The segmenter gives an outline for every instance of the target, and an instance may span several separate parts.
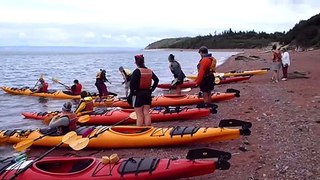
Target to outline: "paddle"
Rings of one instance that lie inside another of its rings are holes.
[[[103,133],[108,130],[114,126],[116,126],[122,123],[131,118],[132,119],[137,119],[136,114],[137,113],[133,112],[129,115],[130,116],[122,120],[111,126],[109,126],[101,130],[97,133],[96,133],[92,136],[88,138],[89,137],[79,139],[74,141],[70,143],[69,144],[70,147],[74,150],[80,150],[86,147],[88,144],[90,140],[90,139],[98,137],[98,135]]]
[[[56,132],[55,128],[54,130],[53,130],[48,133],[41,136],[37,138],[32,140],[33,139],[28,139],[20,142],[14,145],[13,146],[14,149],[18,151],[22,151],[30,147],[34,142],[43,138]]]
[[[58,79],[52,78],[52,81],[57,83],[63,86],[67,89],[70,90],[70,87],[59,81]]]
[[[49,150],[39,157],[34,160],[22,169],[15,172],[15,173],[10,179],[10,180],[14,180],[17,176],[25,171],[31,166],[32,166],[34,162],[36,162],[40,160],[46,156],[54,150],[62,145],[63,143],[68,144],[73,141],[77,138],[77,136],[76,132],[72,131],[66,134],[62,137],[62,142],[57,145]]]
[[[40,79],[42,79],[44,75],[42,73],[36,82],[35,86],[31,89],[35,89]]]

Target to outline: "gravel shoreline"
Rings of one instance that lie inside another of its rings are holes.
[[[217,170],[215,173],[190,179],[311,179],[320,179],[320,127],[320,79],[319,63],[320,49],[315,51],[299,52],[290,52],[292,65],[289,68],[289,77],[288,81],[281,81],[278,83],[271,83],[271,72],[265,75],[253,76],[250,80],[238,83],[216,86],[215,90],[222,92],[229,88],[237,89],[241,91],[241,97],[218,103],[218,113],[210,115],[209,117],[193,121],[175,121],[163,123],[155,123],[152,125],[162,127],[169,126],[205,126],[210,127],[217,126],[221,119],[233,118],[248,121],[253,124],[251,136],[221,143],[195,144],[186,146],[157,148],[125,149],[97,150],[73,151],[68,148],[60,149],[53,152],[50,156],[59,155],[78,155],[83,156],[90,155],[98,157],[115,153],[124,158],[129,157],[154,157],[165,158],[174,157],[185,158],[187,151],[194,148],[205,147],[225,151],[232,153],[231,166],[229,170],[223,171]],[[218,72],[222,72],[236,70],[249,70],[265,68],[270,66],[271,60],[271,54],[257,49],[250,49],[246,50],[236,50],[237,52],[242,51],[241,56],[257,56],[257,59],[239,60],[235,60],[237,55],[231,57],[222,65],[218,68]],[[36,151],[29,151],[29,155],[34,156],[44,152],[49,149],[38,147]],[[199,90],[196,89],[188,93],[195,93]]]

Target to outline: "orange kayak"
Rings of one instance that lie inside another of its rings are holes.
[[[179,126],[173,127],[134,126],[116,126],[80,127],[76,130],[78,139],[76,143],[78,146],[78,140],[82,140],[82,135],[88,134],[88,144],[84,147],[91,148],[100,148],[104,149],[109,148],[127,148],[150,147],[173,146],[192,144],[218,142],[236,139],[242,135],[246,136],[251,134],[250,127],[251,129],[251,123],[243,121],[231,119],[221,120],[218,127],[203,127],[189,126],[183,127]],[[40,146],[53,147],[61,143],[63,135],[57,135],[55,129],[47,129],[25,130],[17,129],[19,130],[0,130],[0,140],[10,143],[16,143],[27,140],[33,140],[32,146]],[[239,128],[233,128],[235,127],[241,127]],[[67,146],[65,143],[63,146]]]
[[[200,104],[198,103],[203,103],[203,99],[202,97],[198,97],[198,95],[162,95],[164,96],[159,96],[153,97],[151,107],[166,106],[182,106]],[[120,99],[116,98],[110,99],[100,99],[98,98],[94,100],[94,105],[97,106],[115,107],[128,108],[132,108],[125,99]],[[217,92],[212,94],[211,98],[213,102],[217,102],[231,99],[235,97],[240,97],[240,91],[233,89],[226,89],[228,90],[224,93]]]

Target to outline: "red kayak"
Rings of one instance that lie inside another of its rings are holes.
[[[144,180],[149,179],[175,179],[199,176],[212,173],[217,169],[224,170],[229,169],[230,165],[228,161],[231,157],[231,153],[202,148],[188,151],[187,159],[182,159],[172,158],[168,159],[150,158],[136,158],[120,159],[114,158],[115,160],[111,162],[111,157],[118,157],[113,155],[110,157],[110,161],[106,161],[107,157],[101,159],[93,157],[44,157],[42,156],[37,159],[28,161],[22,160],[15,163],[8,163],[3,167],[4,162],[0,162],[1,167],[0,172],[0,179],[12,179],[23,180],[36,179],[49,180],[72,179],[83,180],[94,179],[98,180],[125,179],[135,180],[140,179]],[[194,160],[200,158],[218,158],[218,160]]]
[[[220,80],[219,84],[225,84],[229,83],[242,81],[250,79],[251,76],[239,76],[235,77],[230,77],[220,78]],[[184,81],[183,84],[180,85],[181,88],[192,88],[196,86],[196,82],[194,81]],[[171,88],[171,84],[169,83],[165,83],[163,84],[158,84],[157,88],[167,89]]]
[[[210,112],[216,113],[217,105],[212,104],[211,109],[207,108],[191,108],[183,107],[185,108],[175,107],[160,107],[151,109],[150,112],[152,122],[160,122],[178,120],[191,120],[198,119],[204,117],[209,116]],[[118,109],[115,108],[111,109],[99,109],[94,111],[90,116],[90,121],[81,124],[104,125],[109,125],[114,124],[124,119],[128,118],[130,114],[135,111],[132,109]],[[30,119],[34,119],[43,120],[47,118],[52,117],[59,114],[61,111],[56,111],[54,112],[23,112],[22,114],[25,118]],[[132,124],[137,121],[133,119],[129,119],[122,124]]]

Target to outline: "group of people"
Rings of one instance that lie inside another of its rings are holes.
[[[281,80],[286,81],[288,77],[288,68],[290,65],[290,58],[289,54],[286,49],[287,48],[278,48],[278,50],[276,45],[273,45],[272,48],[272,63],[271,70],[273,70],[272,79],[271,77],[272,82],[276,83],[279,82],[279,72],[282,67],[282,69],[283,75],[281,79]]]
[[[74,95],[80,95],[80,94],[82,90],[82,86],[76,78],[74,81],[74,84],[70,87],[66,87],[66,88],[69,92],[69,94]],[[42,77],[37,80],[40,82],[36,89],[33,91],[31,92],[34,93],[46,93],[48,92],[48,88],[49,86],[47,82],[45,81],[43,77]]]
[[[135,63],[137,67],[132,73],[128,70],[121,67],[119,69],[124,79],[123,85],[125,83],[126,94],[128,103],[134,108],[137,117],[136,124],[138,126],[151,126],[150,108],[152,100],[152,93],[156,88],[159,82],[159,79],[155,73],[145,65],[145,60],[144,55],[140,54],[134,56]],[[208,48],[204,46],[199,49],[199,52],[201,58],[198,64],[198,76],[196,82],[196,87],[198,85],[203,94],[204,103],[211,104],[211,92],[214,88],[214,77],[213,73],[215,72],[216,64],[216,59],[212,55],[208,53]],[[76,110],[72,114],[71,110],[72,104],[69,102],[65,103],[62,109],[63,111],[61,114],[54,118],[50,127],[55,128],[59,128],[61,132],[72,130],[75,128],[74,122],[75,116],[80,116],[91,113],[94,109],[92,98],[88,97],[88,93],[85,91],[81,91],[81,100]],[[168,57],[169,64],[169,68],[173,75],[174,79],[171,84],[172,88],[176,88],[177,94],[181,94],[181,90],[180,86],[183,82],[185,77],[186,77],[182,70],[180,63],[176,61],[174,55],[170,54]],[[99,91],[99,94],[106,95],[108,92],[104,82],[108,81],[105,76],[105,71],[101,69],[96,78],[96,85]]]

